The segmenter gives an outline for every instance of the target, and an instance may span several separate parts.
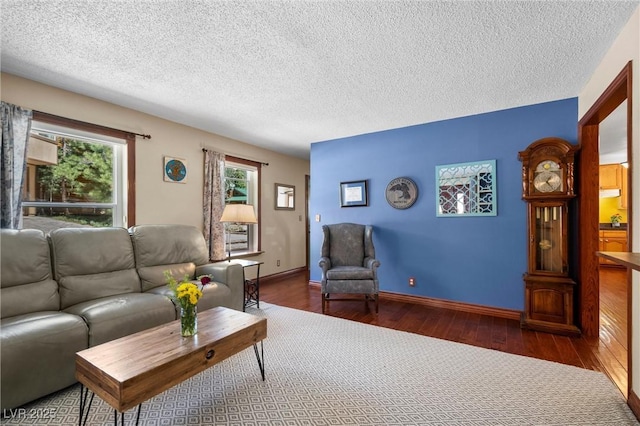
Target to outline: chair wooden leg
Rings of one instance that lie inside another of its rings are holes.
[[[322,305],[321,303],[322,309],[322,314],[325,314],[325,308],[326,298],[326,294],[324,293],[322,293]]]
[[[377,315],[378,311],[378,294],[368,295],[370,294],[365,294],[364,298],[365,302],[365,309],[367,309],[369,305],[369,301],[373,301],[375,305],[375,312]]]

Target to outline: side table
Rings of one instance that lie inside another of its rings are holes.
[[[264,262],[260,261],[255,261],[243,259],[231,259],[230,264],[240,264],[243,268],[244,291],[245,293],[243,312],[247,307],[255,305],[259,310],[259,289],[260,267]],[[246,279],[246,275],[245,270],[251,267],[257,267],[255,279]],[[229,260],[224,262],[229,264]]]

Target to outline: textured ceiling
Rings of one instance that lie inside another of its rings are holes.
[[[638,6],[639,1],[482,1],[478,2],[408,1],[18,1],[2,0],[2,71],[121,105],[245,142],[303,158],[309,158],[309,143],[577,96],[624,24]]]

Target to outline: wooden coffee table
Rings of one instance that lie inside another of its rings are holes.
[[[76,378],[81,383],[80,408],[80,425],[86,422],[93,398],[96,394],[114,408],[114,425],[118,422],[118,411],[123,422],[125,410],[138,406],[136,425],[139,420],[141,403],[253,345],[261,374],[265,380],[263,341],[267,336],[267,320],[254,315],[222,307],[218,307],[198,313],[198,333],[192,337],[181,337],[180,332],[180,320],[175,321],[118,339],[76,353]],[[89,391],[93,392],[88,402]],[[256,345],[260,341],[260,351]]]

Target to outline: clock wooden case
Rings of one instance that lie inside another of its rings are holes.
[[[522,198],[527,202],[528,234],[528,268],[523,277],[525,286],[525,307],[521,320],[522,327],[536,330],[569,335],[580,335],[580,330],[575,324],[574,311],[576,282],[569,276],[568,259],[568,241],[569,203],[576,195],[574,191],[574,157],[579,148],[560,138],[545,138],[533,142],[526,150],[519,152],[519,158],[522,162]]]

